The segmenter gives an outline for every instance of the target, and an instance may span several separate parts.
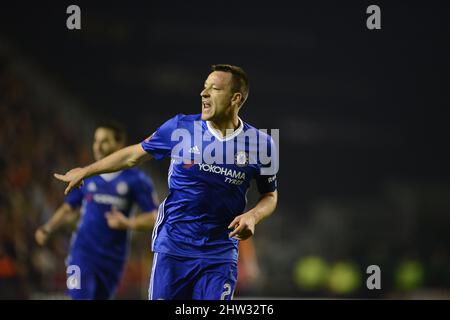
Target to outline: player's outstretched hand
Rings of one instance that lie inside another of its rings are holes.
[[[113,209],[109,212],[105,212],[105,217],[107,220],[108,226],[113,229],[128,229],[130,226],[129,220],[123,213],[119,211],[114,207],[111,208]]]
[[[230,238],[234,238],[238,240],[245,240],[249,238],[254,235],[256,221],[255,217],[251,211],[250,211],[238,216],[232,221],[228,227],[228,229],[234,229],[229,235]]]
[[[54,176],[57,179],[66,182],[68,182],[68,185],[64,192],[66,196],[73,188],[80,187],[83,183],[83,179],[85,178],[85,170],[82,168],[76,168],[67,172],[67,173],[63,175],[55,173]]]
[[[45,227],[41,227],[37,229],[35,233],[35,239],[38,244],[42,246],[43,246],[47,243],[50,233]]]

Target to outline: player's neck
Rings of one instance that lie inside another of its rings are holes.
[[[227,136],[227,134],[230,134],[230,130],[234,131],[238,129],[239,128],[241,124],[238,115],[236,114],[231,117],[231,118],[220,120],[209,121],[211,125],[212,128],[218,131],[221,135],[223,137]]]

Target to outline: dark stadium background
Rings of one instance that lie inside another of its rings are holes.
[[[401,1],[303,2],[196,2],[136,1],[109,3],[56,1],[52,4],[43,2],[2,4],[0,11],[0,235],[0,298],[62,298],[65,284],[64,260],[71,228],[59,232],[47,248],[38,248],[33,239],[34,229],[47,219],[62,199],[64,186],[53,179],[51,174],[91,162],[90,143],[94,126],[98,120],[116,118],[127,126],[130,143],[136,143],[151,134],[162,122],[176,114],[200,112],[199,93],[212,63],[229,63],[241,66],[249,73],[251,84],[250,96],[240,115],[243,119],[258,128],[280,128],[279,206],[272,217],[257,227],[255,241],[262,275],[250,295],[260,297],[450,298],[450,132],[448,112],[450,97],[449,6],[443,1],[420,2]],[[134,233],[128,268],[117,298],[146,299],[150,264],[149,234]],[[161,199],[166,195],[167,162],[145,164],[154,181]],[[66,27],[66,7],[71,4],[80,5],[82,15],[82,30],[70,32]],[[382,30],[369,31],[366,27],[366,9],[371,3],[381,6]],[[366,267],[373,264],[381,266],[382,290],[366,289]]]

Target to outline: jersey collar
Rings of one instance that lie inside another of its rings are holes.
[[[238,116],[239,123],[239,127],[231,134],[227,136],[223,137],[220,132],[220,131],[212,127],[210,121],[206,121],[207,127],[209,131],[214,137],[220,141],[227,141],[232,139],[239,135],[242,131],[244,126],[243,125],[243,121]]]
[[[119,172],[114,172],[102,174],[100,174],[101,178],[106,181],[109,182],[116,178],[118,176],[119,176],[122,171],[117,171]]]

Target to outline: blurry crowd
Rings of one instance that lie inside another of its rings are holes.
[[[38,102],[33,96],[20,77],[13,71],[12,65],[6,58],[0,58],[0,117],[2,121],[0,128],[0,173],[2,177],[0,181],[0,297],[28,298],[36,287],[52,291],[65,286],[64,259],[68,243],[67,233],[62,232],[53,239],[48,247],[39,248],[34,241],[34,229],[50,216],[62,200],[63,193],[60,185],[54,181],[50,173],[72,167],[76,163],[87,163],[89,156],[75,132],[69,130],[55,108]]]

